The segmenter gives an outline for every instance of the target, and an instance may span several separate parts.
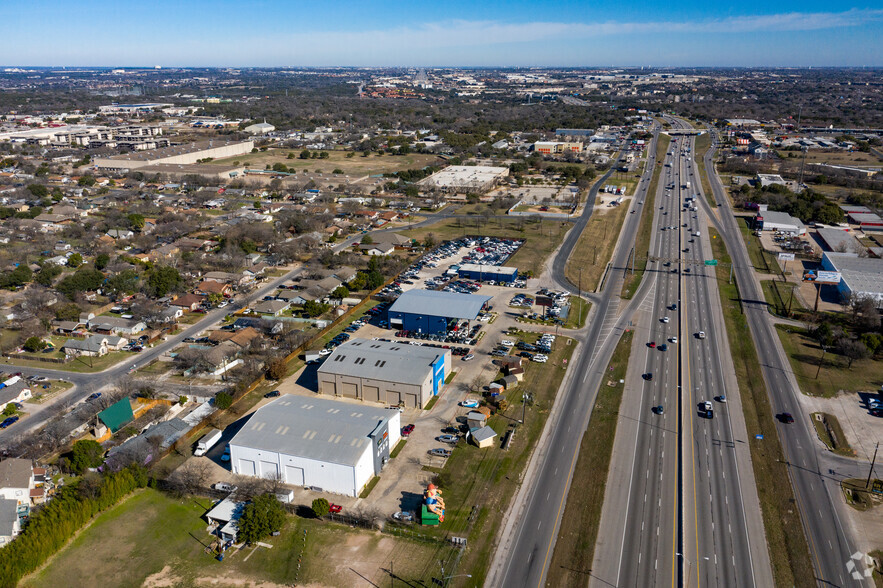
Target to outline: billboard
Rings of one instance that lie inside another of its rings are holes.
[[[841,272],[825,271],[809,270],[804,272],[803,281],[808,281],[823,284],[839,284],[841,280]]]
[[[537,295],[536,297],[535,304],[539,306],[547,307],[551,307],[555,306],[555,302],[553,298],[548,296]]]
[[[791,261],[795,259],[795,254],[793,253],[783,253],[781,252],[777,254],[777,260],[780,261]]]

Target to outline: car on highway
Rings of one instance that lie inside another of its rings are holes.
[[[101,397],[103,393],[96,392],[87,397],[86,401],[92,401],[97,399]]]
[[[451,456],[453,450],[441,448],[435,448],[428,451],[429,454],[433,456],[447,458]]]
[[[670,318],[667,316],[663,316],[661,320],[662,323],[668,323],[670,322]]]
[[[722,403],[726,403],[727,401],[726,396],[723,394],[720,395],[716,397],[716,399],[718,402]]]
[[[404,426],[401,431],[401,435],[404,436],[408,436],[415,430],[415,426],[414,424],[410,424],[405,426]]]
[[[697,338],[700,339],[705,339],[706,337],[706,335],[704,331],[699,331],[696,335]]]
[[[709,401],[705,401],[701,403],[700,404],[700,405],[704,411],[712,410],[712,403]]]
[[[652,411],[656,414],[660,415],[664,414],[664,409],[663,405],[658,405],[654,407],[653,406]]]
[[[677,310],[677,305],[676,303],[672,303],[669,308],[673,311],[676,310]]]
[[[669,338],[669,342],[673,344],[677,344],[678,342],[678,338],[675,336],[673,336]]]
[[[649,373],[642,374],[642,378],[647,381],[651,381],[653,380],[653,376],[652,372],[647,372]]]
[[[652,341],[648,343],[648,346],[651,348],[656,348],[656,342],[654,341]]]
[[[777,419],[782,423],[786,424],[790,424],[794,422],[794,418],[789,412],[784,412],[777,415]]]
[[[658,350],[663,351],[667,351],[667,344],[663,344],[658,346]]]

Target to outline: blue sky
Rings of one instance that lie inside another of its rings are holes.
[[[559,66],[883,66],[883,6],[878,2],[765,1],[750,0],[724,5],[707,0],[609,2],[601,1],[387,0],[338,1],[332,0],[174,0],[90,0],[86,1],[4,0],[2,6],[3,33],[0,37],[0,61],[3,65],[90,66]]]

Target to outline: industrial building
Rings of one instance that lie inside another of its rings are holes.
[[[98,170],[109,172],[122,172],[146,167],[158,164],[193,164],[205,159],[217,159],[237,156],[250,153],[254,146],[254,141],[242,141],[238,142],[214,140],[204,141],[172,146],[164,148],[95,159],[94,164]]]
[[[583,143],[579,142],[538,141],[533,144],[533,150],[537,153],[545,154],[549,155],[571,153],[580,153],[583,149]]]
[[[786,213],[771,211],[767,211],[756,216],[754,225],[756,230],[767,231],[780,231],[800,236],[806,234],[806,227],[800,220]]]
[[[487,192],[493,188],[509,174],[509,168],[505,167],[452,165],[420,181],[420,185],[428,189],[434,188],[449,192]]]
[[[883,259],[877,258],[861,257],[856,253],[824,252],[822,259],[822,268],[827,271],[839,272],[842,278],[837,286],[840,295],[845,298],[851,295],[862,296],[868,296],[876,299],[878,309],[883,308]]]
[[[457,271],[459,278],[480,281],[491,281],[507,283],[513,283],[517,278],[518,272],[517,268],[511,267],[474,264],[461,264]]]
[[[278,476],[283,483],[356,497],[370,480],[380,473],[400,435],[400,411],[314,397],[310,398],[284,395],[256,411],[229,442],[232,473],[267,478]]]
[[[392,305],[388,311],[388,321],[391,327],[419,333],[443,334],[448,331],[449,324],[461,319],[474,320],[490,300],[489,296],[417,289],[405,291]]]
[[[411,345],[405,343],[355,339],[337,347],[318,369],[318,393],[327,395],[342,396],[372,402],[385,403],[390,405],[421,408],[443,388],[446,376],[451,370],[451,350],[435,347]]]

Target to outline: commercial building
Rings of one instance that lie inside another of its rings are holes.
[[[226,158],[250,153],[254,146],[254,141],[244,141],[238,142],[214,140],[208,140],[163,148],[102,158],[96,158],[93,163],[98,170],[109,172],[121,172],[143,168],[158,164],[176,164],[180,165],[195,164],[201,160]]]
[[[883,259],[867,257],[861,257],[856,253],[824,252],[822,259],[822,268],[827,271],[840,272],[841,280],[837,286],[841,296],[845,298],[851,295],[862,296],[868,296],[876,299],[878,309],[883,308]]]
[[[583,149],[583,143],[578,142],[539,141],[534,143],[533,150],[538,153],[550,155],[570,153],[580,153]]]
[[[463,264],[458,267],[457,273],[459,278],[480,281],[491,281],[507,283],[511,283],[516,280],[518,272],[517,268],[511,267],[474,264]]]
[[[429,189],[435,188],[448,192],[485,192],[490,190],[509,174],[509,169],[505,167],[452,165],[420,181],[419,185]]]
[[[806,235],[806,227],[800,220],[786,213],[771,211],[767,211],[759,214],[755,218],[755,229],[765,231],[780,231],[797,235]]]
[[[492,297],[488,296],[450,292],[415,289],[404,292],[388,309],[388,321],[391,327],[420,333],[443,334],[448,331],[449,324],[458,320],[475,320]]]
[[[310,487],[332,493],[357,496],[369,481],[378,474],[389,459],[390,451],[400,438],[400,412],[386,408],[352,404],[336,400],[285,395],[256,410],[230,442],[232,473],[269,478],[278,476],[285,484]]]
[[[392,405],[421,408],[443,388],[446,376],[451,370],[451,354],[449,350],[434,347],[361,339],[355,339],[337,347],[318,369],[318,390],[320,394],[339,396]]]
[[[757,174],[756,180],[761,188],[766,187],[773,185],[778,185],[787,186],[787,182],[781,175],[775,174]]]
[[[115,104],[99,106],[99,113],[104,114],[135,114],[151,112],[165,108],[173,107],[175,104],[167,103],[141,103],[139,104]]]

